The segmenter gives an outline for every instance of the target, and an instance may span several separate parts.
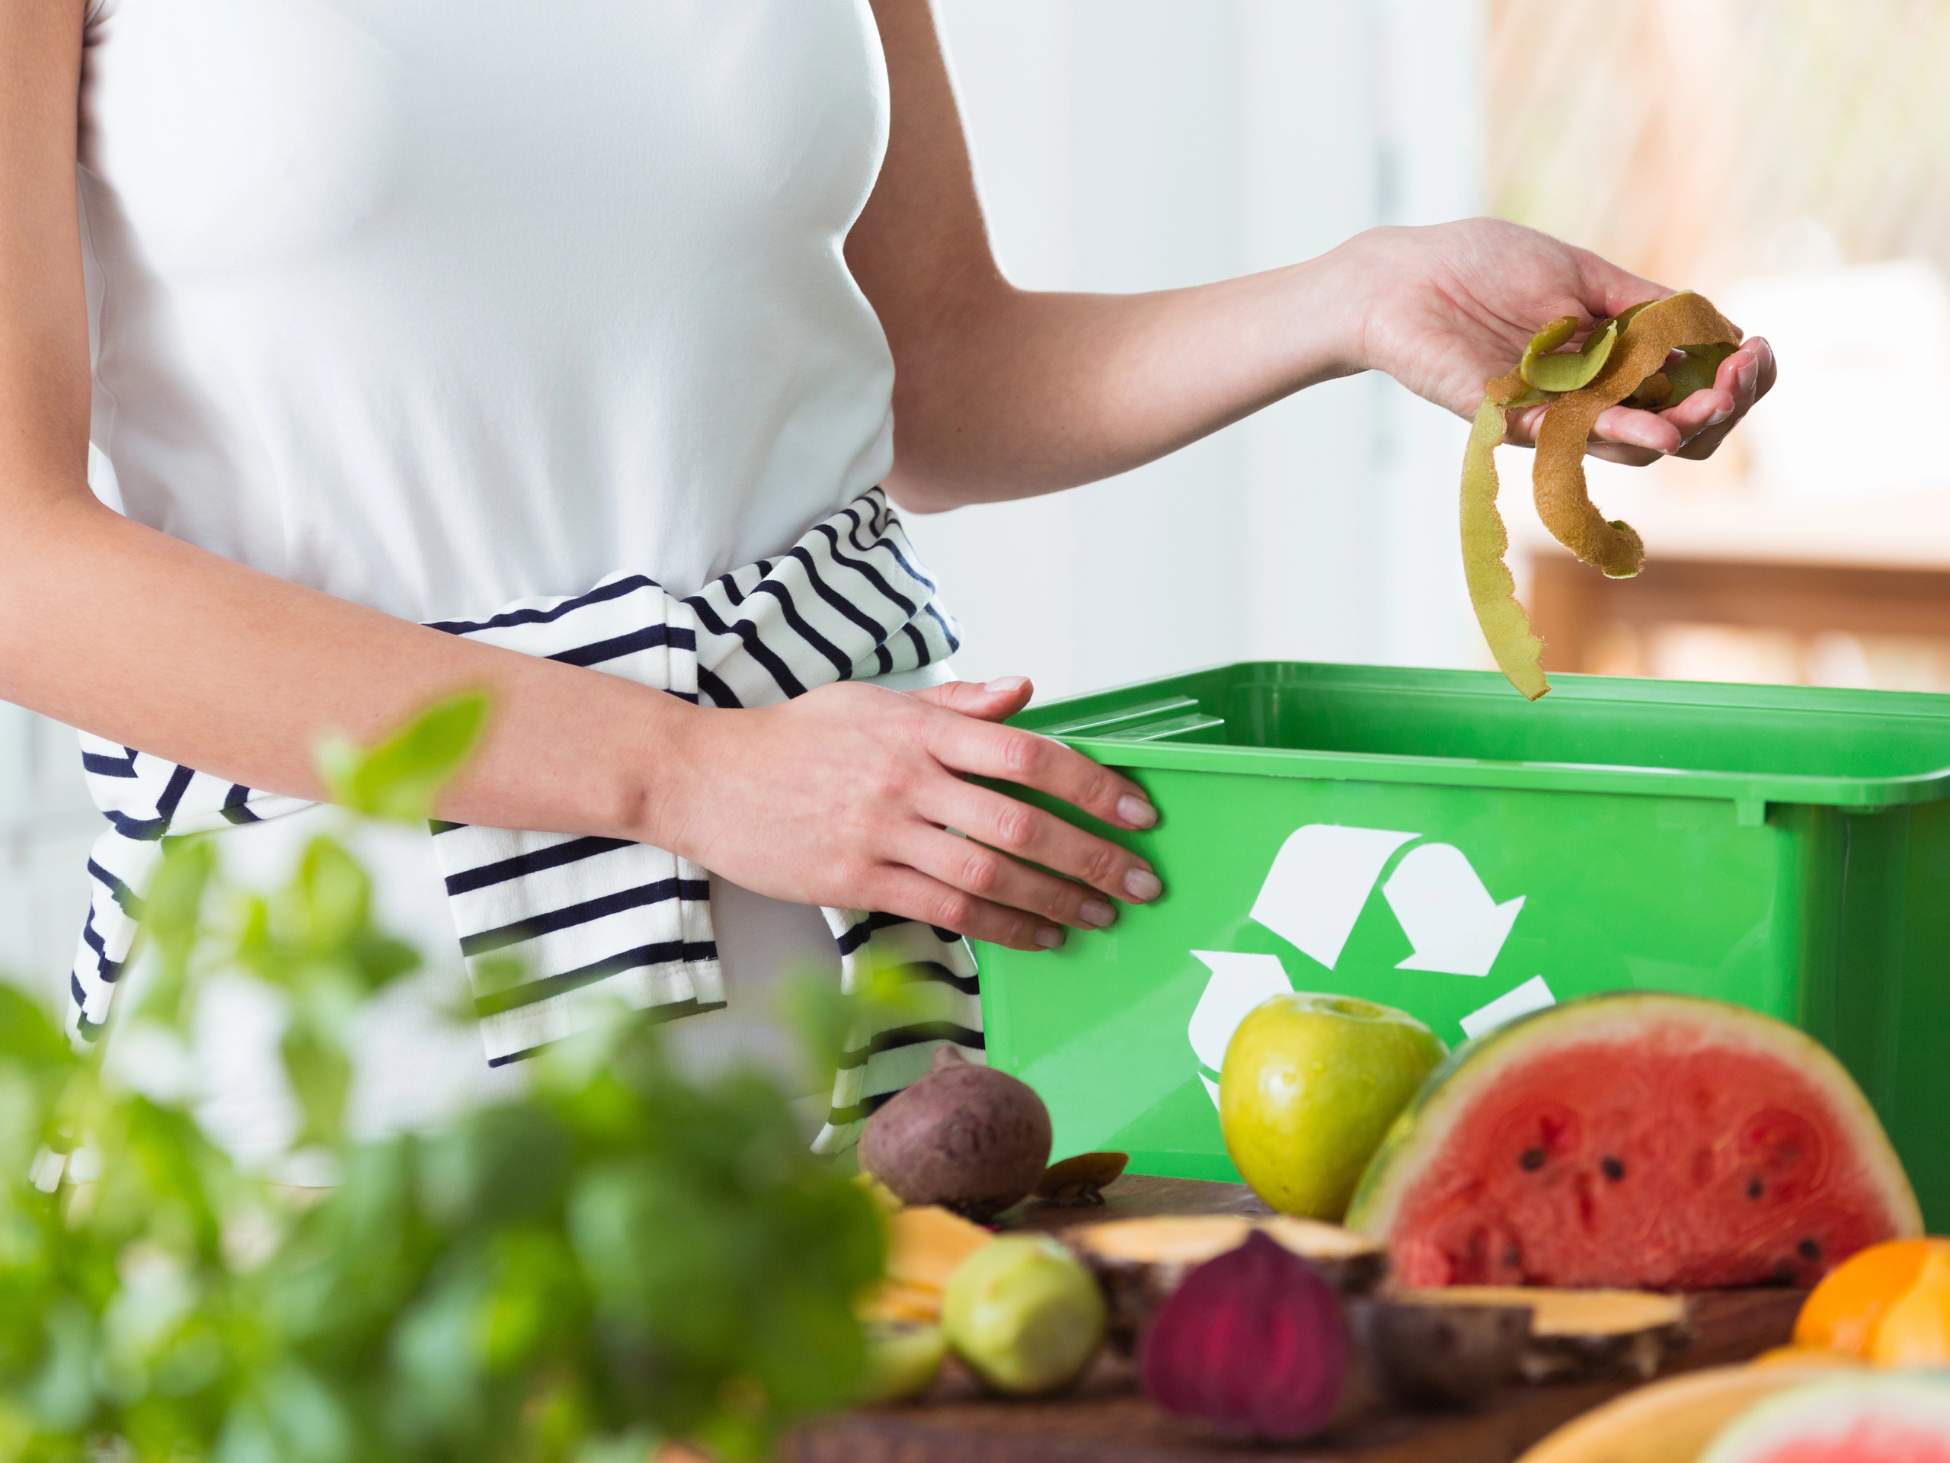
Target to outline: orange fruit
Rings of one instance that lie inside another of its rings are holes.
[[[1886,1310],[1916,1283],[1928,1261],[1937,1256],[1950,1258],[1950,1238],[1933,1237],[1892,1240],[1859,1251],[1826,1276],[1812,1291],[1798,1315],[1793,1334],[1794,1346],[1836,1351],[1859,1357],[1868,1357],[1876,1329]]]
[[[1950,1366],[1950,1246],[1944,1251],[1930,1254],[1913,1284],[1885,1309],[1872,1337],[1870,1353],[1873,1360],[1883,1365],[1939,1367]]]

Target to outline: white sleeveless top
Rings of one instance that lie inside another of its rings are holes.
[[[80,180],[95,366],[96,490],[133,518],[267,572],[417,620],[474,616],[518,596],[575,593],[619,568],[649,574],[677,593],[792,543],[810,524],[880,480],[891,463],[891,353],[840,252],[878,172],[889,120],[885,62],[863,0],[91,0],[86,18]],[[738,987],[742,925],[752,967],[797,949],[833,958],[818,914],[734,894],[719,914],[728,983]],[[367,840],[390,910],[424,946],[452,940],[430,848],[389,838]],[[432,1039],[392,1015],[369,1126],[382,1128],[423,1115]],[[267,1064],[241,1015],[214,1037],[221,1058],[253,1069],[212,1080],[246,1150],[266,1138]],[[224,835],[226,863],[248,880],[275,878],[312,826],[301,816]],[[452,1051],[456,1084],[476,1083],[485,1066],[477,1040]]]
[[[132,517],[261,569],[414,619],[470,615],[517,595],[574,593],[618,567],[652,573],[676,594],[792,542],[809,524],[880,480],[891,462],[891,358],[878,322],[840,255],[884,153],[889,100],[878,34],[863,0],[92,0],[88,15],[82,107],[82,190],[99,346],[93,431]]]

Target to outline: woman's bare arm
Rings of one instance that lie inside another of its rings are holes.
[[[763,893],[808,902],[883,909],[1030,949],[1060,942],[1060,927],[1108,923],[1103,898],[1151,898],[1157,890],[1141,859],[962,777],[973,772],[1035,786],[1121,826],[1143,826],[1152,816],[1134,786],[1057,745],[992,723],[1022,707],[1029,688],[952,685],[913,698],[851,684],[820,689],[786,706],[753,711],[704,710],[623,679],[454,637],[254,571],[115,514],[94,500],[85,482],[91,378],[74,172],[83,0],[0,4],[0,634],[0,697],[136,747],[266,790],[319,797],[311,752],[327,731],[374,738],[434,698],[461,689],[486,689],[495,707],[481,752],[441,801],[443,816],[487,825],[635,838],[676,850]]]
[[[1537,232],[1494,220],[1366,232],[1316,260],[1210,285],[1130,295],[1025,291],[1010,285],[994,261],[974,185],[963,131],[928,0],[872,0],[891,74],[892,130],[881,179],[847,242],[847,260],[879,315],[895,355],[896,469],[888,485],[900,503],[927,510],[1037,494],[1107,477],[1166,454],[1295,391],[1333,377],[1381,368],[1421,395],[1468,416],[1486,379],[1511,367],[1531,333],[1553,316],[1606,314],[1661,293],[1659,286]],[[1772,354],[1753,340],[1724,364],[1715,387],[1662,414],[1615,408],[1599,420],[1597,451],[1628,462],[1709,451],[1772,381]],[[1513,424],[1520,440],[1535,424],[1522,416]]]

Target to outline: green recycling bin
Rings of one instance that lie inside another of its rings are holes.
[[[1792,1022],[1827,1044],[1854,1073],[1887,1125],[1935,1230],[1950,1223],[1950,696],[1561,676],[1547,699],[1528,704],[1492,673],[1246,662],[1032,708],[1016,723],[1058,738],[1140,782],[1162,811],[1159,826],[1140,834],[1094,827],[1153,861],[1167,893],[1049,955],[979,947],[989,1061],[1033,1084],[1054,1114],[1056,1153],[1123,1149],[1137,1172],[1234,1179],[1216,1117],[1216,1080],[1227,1038],[1247,1009],[1287,988],[1351,993],[1412,1011],[1451,1045],[1528,1009],[1577,994],[1631,988],[1689,992],[1741,1003]]]

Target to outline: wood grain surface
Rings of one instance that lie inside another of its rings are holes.
[[[969,1374],[952,1366],[928,1398],[916,1404],[849,1414],[804,1428],[789,1440],[781,1456],[788,1463],[1078,1463],[1111,1458],[1140,1463],[1238,1463],[1245,1459],[1319,1463],[1506,1463],[1557,1426],[1633,1385],[1619,1381],[1509,1387],[1477,1413],[1379,1413],[1300,1447],[1261,1447],[1229,1440],[1160,1412],[1138,1393],[1131,1363],[1106,1354],[1074,1392],[1054,1400],[1005,1402],[982,1397]],[[1680,1370],[1741,1360],[1787,1340],[1802,1292],[1773,1289],[1708,1293],[1694,1298],[1694,1342],[1668,1369]],[[1103,1208],[1058,1210],[1033,1205],[1018,1218],[1015,1227],[1049,1229],[1105,1218],[1162,1213],[1265,1213],[1264,1207],[1241,1186],[1130,1176],[1114,1185]]]

